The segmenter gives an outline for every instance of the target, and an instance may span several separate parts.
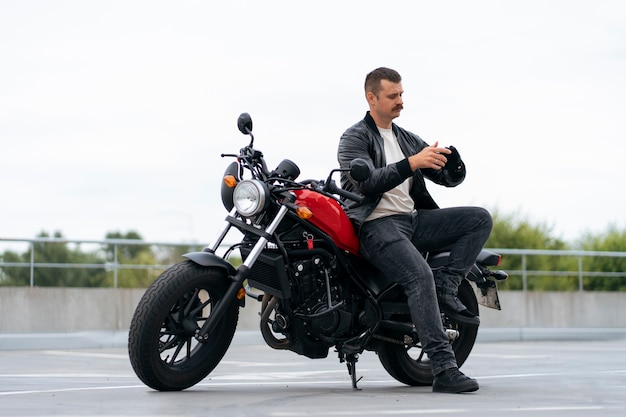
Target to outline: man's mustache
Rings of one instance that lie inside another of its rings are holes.
[[[399,110],[403,110],[403,105],[397,105],[399,106],[395,106],[393,109],[394,111]]]

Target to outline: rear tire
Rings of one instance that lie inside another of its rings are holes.
[[[195,331],[201,327],[210,315],[217,302],[221,302],[229,281],[227,274],[223,269],[200,266],[188,260],[171,267],[152,283],[141,299],[136,309],[130,325],[128,348],[131,364],[138,377],[148,386],[156,390],[165,391],[183,390],[196,384],[206,377],[219,364],[230,344],[235,333],[240,307],[234,298],[221,320],[212,331],[208,340],[200,344],[194,337]]]
[[[397,344],[385,343],[377,352],[381,363],[390,376],[402,383],[413,386],[425,386],[432,385],[433,381],[432,368],[427,356],[420,346],[405,346]],[[444,316],[444,329],[453,329],[459,332],[458,338],[452,342],[452,347],[455,353],[457,364],[460,368],[468,357],[474,345],[478,331],[478,326],[469,326],[456,323]],[[474,314],[478,314],[478,304],[474,293],[470,285],[464,280],[459,287],[458,297],[465,306]]]

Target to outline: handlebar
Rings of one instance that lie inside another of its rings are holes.
[[[349,172],[355,179],[362,180],[366,179],[369,175],[369,168],[366,162],[357,158],[353,161],[349,169],[344,168],[332,170],[326,181],[305,180],[300,184],[308,185],[312,185],[319,191],[330,194],[334,194],[357,203],[358,204],[363,202],[365,198],[364,196],[342,189],[336,185],[335,181],[331,179],[332,174],[336,172]],[[263,153],[253,148],[252,149],[252,141],[250,145],[241,149],[239,155],[233,154],[222,153],[221,157],[236,157],[239,163],[252,171],[253,176],[264,181],[273,176],[276,171],[269,172],[264,159]],[[294,180],[300,172],[298,167],[292,162],[288,160],[284,160],[277,169],[278,172],[284,163],[288,166],[282,168],[290,170],[293,174],[293,178],[288,177],[285,179]]]

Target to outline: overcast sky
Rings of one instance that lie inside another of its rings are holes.
[[[448,190],[433,184],[428,187],[441,206],[480,205],[506,214],[515,213],[553,228],[555,235],[571,241],[588,232],[603,232],[610,223],[626,228],[624,177],[626,173],[626,7],[625,1],[363,1],[163,1],[155,0],[87,1],[0,1],[0,237],[33,238],[41,231],[60,232],[70,239],[101,239],[109,231],[137,231],[147,240],[211,242],[225,215],[218,189],[227,160],[220,158],[221,152],[236,152],[248,142],[236,129],[236,118],[244,111],[253,115],[256,143],[272,167],[286,157],[301,165],[302,178],[324,178],[336,164],[336,147],[343,130],[362,118],[367,109],[363,91],[364,74],[379,66],[393,67],[403,76],[405,110],[395,122],[431,143],[457,146],[469,169],[465,183]]]

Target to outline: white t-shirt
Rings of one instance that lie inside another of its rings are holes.
[[[384,193],[380,201],[374,210],[364,221],[370,221],[378,218],[395,214],[406,214],[411,213],[414,209],[414,202],[410,195],[410,191],[413,179],[409,177],[404,182],[392,189]],[[392,129],[385,129],[377,127],[383,139],[385,157],[387,165],[398,162],[406,158],[401,149],[395,136]]]

